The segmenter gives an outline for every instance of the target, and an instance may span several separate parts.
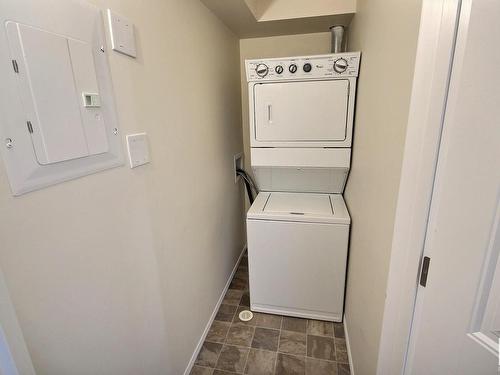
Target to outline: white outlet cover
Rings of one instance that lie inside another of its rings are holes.
[[[129,158],[130,168],[134,168],[138,166],[146,164],[150,162],[150,157],[147,133],[138,133],[136,134],[131,134],[126,136],[127,148]]]
[[[111,39],[112,49],[116,51],[127,55],[135,58],[137,54],[136,51],[135,37],[134,26],[128,19],[108,9],[107,12],[110,34]]]

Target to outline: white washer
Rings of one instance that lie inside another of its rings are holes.
[[[251,309],[256,311],[316,319],[338,321],[342,320],[347,253],[350,218],[342,196],[337,194],[287,193],[274,192],[259,194],[247,214],[247,229],[248,241]]]
[[[249,94],[251,164],[260,192],[247,214],[247,233],[249,264],[251,310],[300,317],[342,322],[350,218],[342,196],[350,165],[355,96],[360,57],[360,52],[270,59],[246,60],[246,66]]]

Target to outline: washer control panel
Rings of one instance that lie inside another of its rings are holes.
[[[348,52],[335,54],[279,58],[261,59],[246,60],[246,74],[248,82],[257,81],[266,81],[304,79],[315,79],[341,77],[357,77],[359,72],[360,52]]]

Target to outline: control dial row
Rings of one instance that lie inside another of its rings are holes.
[[[334,71],[339,74],[343,73],[347,70],[348,66],[348,62],[343,58],[338,58],[340,59],[335,60],[333,66]],[[269,71],[269,67],[265,64],[261,63],[257,65],[255,70],[257,75],[262,78],[268,75]],[[293,74],[297,73],[298,67],[296,64],[292,63],[288,67],[289,72]],[[312,65],[309,63],[305,63],[302,68],[304,72],[309,73],[312,69]],[[285,68],[281,65],[277,65],[274,69],[277,74],[282,74]]]

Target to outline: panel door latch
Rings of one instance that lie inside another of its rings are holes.
[[[18,64],[16,60],[12,60],[12,63],[13,69],[15,73],[19,73],[19,68]]]
[[[419,282],[421,286],[426,287],[430,263],[430,258],[426,256],[423,259],[420,277],[420,281]]]

